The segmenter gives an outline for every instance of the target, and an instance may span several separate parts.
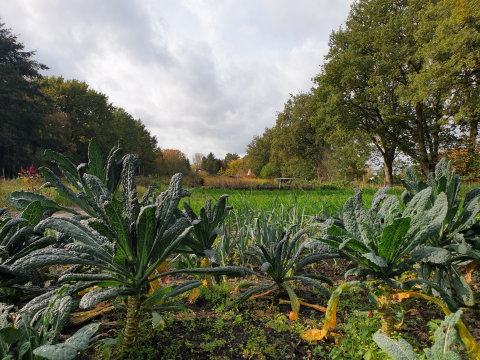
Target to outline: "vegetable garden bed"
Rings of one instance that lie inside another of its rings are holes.
[[[277,196],[268,208],[257,208],[247,201],[227,203],[228,194],[206,200],[200,208],[186,201],[179,209],[180,200],[191,195],[182,185],[182,174],[174,175],[167,191],[157,195],[151,187],[138,199],[135,181],[137,155],[123,155],[122,144],[112,150],[104,163],[96,140],[92,140],[89,149],[90,163],[76,166],[60,154],[46,151],[72,185],[67,187],[50,169],[41,168],[47,184],[83,211],[67,208],[40,194],[22,191],[12,192],[7,201],[22,212],[12,219],[6,208],[0,209],[0,358],[70,360],[90,348],[84,357],[112,359],[244,359],[285,358],[418,359],[417,353],[432,359],[480,359],[479,331],[480,229],[480,188],[471,189],[461,197],[460,180],[443,159],[425,182],[408,168],[401,196],[391,195],[388,188],[379,189],[366,204],[359,188],[342,204],[328,204],[324,197],[313,213],[295,199],[286,204]],[[52,217],[55,212],[69,212],[70,216]],[[91,321],[101,316],[101,322]]]

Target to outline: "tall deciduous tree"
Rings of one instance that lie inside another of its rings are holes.
[[[195,153],[192,158],[192,164],[195,169],[197,169],[201,168],[202,164],[202,160],[205,156],[204,154],[200,153]]]
[[[134,119],[134,117],[121,108],[113,108],[113,119],[112,121],[115,138],[124,140],[125,151],[131,153],[135,153],[140,156],[139,163],[139,169],[144,173],[153,173],[156,169],[156,160],[159,155],[159,150],[156,137],[152,136],[150,132],[142,122],[141,119]]]
[[[325,140],[323,129],[319,121],[314,121],[317,115],[316,100],[312,93],[304,93],[302,92],[296,95],[291,95],[290,99],[285,103],[284,110],[277,114],[277,118],[276,125],[273,129],[273,137],[271,149],[271,159],[276,168],[281,170],[282,176],[291,176],[305,178],[315,178],[319,179],[326,178],[331,147]]]
[[[187,175],[191,171],[190,167],[190,163],[188,159],[184,153],[179,150],[175,149],[162,149],[163,160],[163,164],[167,167],[169,175],[173,175],[180,172]]]
[[[434,89],[442,90],[448,94],[448,100],[445,105],[455,114],[455,121],[467,135],[464,144],[469,152],[465,170],[470,173],[479,161],[478,146],[478,129],[480,122],[480,89],[479,85],[480,69],[480,2],[472,0],[448,0],[437,2],[431,2],[422,12],[422,20],[415,33],[416,40],[426,44],[422,47],[422,55],[430,60],[414,79],[419,93],[427,94]]]
[[[70,152],[66,154],[76,163],[86,162],[88,143],[94,136],[98,139],[104,153],[108,153],[108,150],[118,142],[113,124],[114,117],[113,114],[114,108],[112,104],[108,102],[107,96],[92,89],[84,82],[76,80],[65,80],[61,77],[52,76],[44,78],[41,83],[45,94],[49,96],[54,102],[56,110],[66,115],[69,119],[71,130],[70,145]]]
[[[387,184],[392,184],[392,164],[398,150],[406,154],[419,163],[424,173],[432,172],[438,159],[438,150],[452,139],[448,120],[450,115],[444,108],[446,93],[437,89],[426,94],[417,94],[412,78],[418,74],[429,60],[421,55],[420,49],[425,43],[415,38],[414,33],[421,19],[421,11],[428,1],[388,0],[361,0],[354,3],[344,29],[334,32],[330,39],[330,51],[326,58],[327,62],[323,67],[323,72],[316,79],[319,86],[318,91],[329,104],[327,111],[336,124],[344,129],[359,129],[369,135],[384,160]]]
[[[264,132],[261,136],[254,136],[251,142],[247,145],[246,152],[247,154],[245,158],[247,163],[246,165],[254,174],[258,176],[263,168],[270,160],[271,146],[273,138],[273,130],[267,127]]]
[[[48,107],[40,90],[42,85],[34,80],[41,78],[39,71],[48,69],[47,66],[32,60],[35,53],[23,51],[24,45],[18,41],[17,36],[13,34],[10,29],[5,28],[3,23],[0,23],[0,169],[4,169],[6,177],[13,177],[20,171],[20,167],[29,165],[31,157],[39,143],[38,132],[43,125],[43,119],[48,113]]]

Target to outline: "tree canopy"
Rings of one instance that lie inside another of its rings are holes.
[[[48,67],[33,60],[34,52],[26,52],[23,45],[11,31],[0,24],[0,167],[7,177],[15,177],[22,168],[26,168],[33,164],[35,168],[41,166],[45,160],[43,153],[46,148],[63,152],[77,164],[87,161],[88,142],[94,137],[98,139],[104,153],[117,144],[119,139],[123,139],[126,151],[140,154],[139,167],[144,174],[156,171],[156,159],[160,154],[156,137],[152,135],[140,119],[135,119],[122,108],[118,108],[108,101],[108,96],[92,89],[85,82],[74,79],[66,80],[61,76],[42,77],[39,71],[48,69]]]
[[[4,24],[0,22],[0,166],[8,177],[15,176],[22,164],[25,168],[31,161],[38,149],[46,145],[38,132],[43,126],[45,117],[48,113],[48,102],[41,90],[41,84],[35,80],[42,79],[39,71],[48,69],[46,65],[36,62],[32,58],[36,52],[23,51],[25,46],[17,40],[17,36],[12,33],[11,29],[5,28]]]
[[[207,156],[202,158],[201,168],[206,171],[210,174],[217,174],[221,168],[222,168],[223,164],[221,160],[215,157],[215,156],[211,151]]]
[[[188,159],[184,153],[177,149],[163,149],[162,152],[163,162],[162,160],[162,165],[166,167],[166,170],[170,176],[180,172],[187,175],[191,171],[190,167],[190,163]]]
[[[433,171],[443,151],[458,147],[468,149],[467,168],[473,169],[479,161],[478,128],[480,121],[480,89],[478,85],[480,50],[480,6],[477,1],[437,0],[359,0],[354,2],[344,26],[331,34],[329,44],[330,48],[320,73],[314,79],[315,87],[309,92],[290,95],[282,111],[277,114],[276,125],[261,136],[255,136],[247,148],[248,164],[256,174],[270,161],[284,176],[290,175],[310,178],[333,171],[339,174],[364,167],[372,149],[382,158],[387,185],[393,182],[393,163],[400,154],[419,166],[425,175]]]

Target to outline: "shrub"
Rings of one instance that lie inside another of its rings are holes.
[[[278,171],[273,164],[274,163],[268,162],[262,169],[260,175],[260,177],[265,179],[269,179],[277,177],[278,173]]]

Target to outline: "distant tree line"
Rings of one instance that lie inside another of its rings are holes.
[[[314,79],[315,86],[309,92],[292,95],[282,111],[278,113],[275,126],[267,129],[261,136],[255,136],[247,148],[246,163],[258,175],[266,167],[280,176],[327,179],[333,176],[359,177],[367,159],[377,157],[382,159],[386,183],[392,185],[394,161],[400,154],[409,159],[425,175],[433,171],[441,156],[461,156],[464,163],[463,175],[480,176],[479,163],[478,129],[480,120],[480,2],[472,0],[360,0],[353,3],[344,27],[332,33],[329,43],[330,47],[321,71]]]
[[[43,154],[45,149],[51,149],[64,154],[78,164],[87,161],[87,150],[90,139],[97,138],[105,154],[122,138],[127,152],[135,153],[140,156],[139,172],[145,175],[153,173],[169,175],[179,171],[186,173],[190,172],[190,165],[186,156],[177,150],[166,150],[164,155],[157,143],[156,137],[152,135],[140,119],[136,119],[125,110],[110,103],[107,96],[90,88],[84,81],[74,79],[66,80],[61,76],[42,77],[39,71],[48,69],[48,67],[33,60],[34,52],[24,51],[24,46],[10,30],[0,23],[0,176],[11,178],[32,165],[37,168],[46,161]],[[179,160],[178,155],[184,156]]]

